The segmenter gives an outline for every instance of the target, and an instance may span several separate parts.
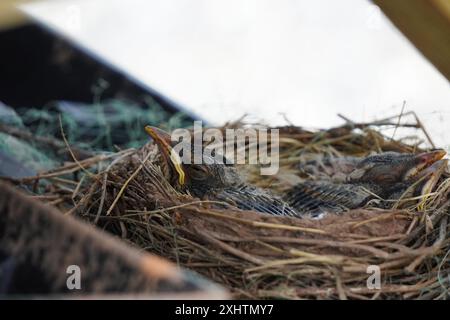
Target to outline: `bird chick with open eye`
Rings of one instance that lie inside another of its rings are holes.
[[[279,198],[259,188],[250,185],[243,181],[233,165],[226,164],[226,158],[219,162],[214,159],[203,156],[204,163],[200,164],[190,163],[183,163],[180,157],[174,149],[170,134],[160,129],[146,125],[145,130],[151,136],[158,146],[166,161],[171,171],[169,175],[171,184],[177,189],[188,193],[203,200],[213,200],[223,202],[237,207],[243,210],[249,210],[277,215],[299,216],[297,212]],[[191,149],[196,150],[192,144]]]
[[[367,202],[377,197],[385,199],[394,199],[408,190],[410,186],[415,185],[412,191],[415,196],[428,194],[436,184],[442,174],[447,167],[447,160],[440,160],[447,154],[442,149],[418,154],[404,154],[392,152],[387,152],[362,158],[355,164],[354,168],[345,178],[343,183],[337,183],[329,180],[309,181],[296,185],[287,193],[285,200],[297,211],[314,215],[319,215],[327,211],[338,212],[349,209],[353,209],[364,206]]]

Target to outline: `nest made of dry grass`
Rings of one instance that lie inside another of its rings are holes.
[[[23,179],[19,183],[36,184],[36,178],[47,179],[51,182],[44,194],[35,197],[54,204],[67,214],[78,215],[137,247],[163,256],[186,268],[193,270],[230,289],[236,298],[391,299],[448,299],[450,265],[449,260],[450,243],[448,219],[450,182],[446,175],[435,192],[420,201],[401,209],[384,210],[375,208],[364,208],[337,215],[329,215],[320,220],[280,217],[240,210],[230,206],[220,208],[212,201],[202,201],[177,192],[165,179],[159,167],[152,162],[156,148],[145,148],[141,150],[126,150],[113,154],[96,156],[35,177]],[[292,126],[280,128],[280,174],[276,177],[263,178],[255,173],[255,168],[241,168],[252,182],[275,192],[282,190],[285,177],[294,174],[298,161],[315,153],[332,153],[338,155],[365,155],[372,151],[420,152],[419,144],[407,143],[389,138],[380,132],[380,123],[361,125],[349,123],[344,126],[328,130],[311,131]],[[370,289],[367,285],[369,265],[378,265],[381,271],[381,289]]]

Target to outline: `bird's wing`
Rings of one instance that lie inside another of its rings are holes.
[[[246,186],[241,186],[243,187],[229,188],[221,192],[217,196],[217,198],[225,202],[230,203],[243,210],[249,210],[281,216],[293,216],[300,217],[299,213],[292,208],[284,201],[277,197],[257,188]]]
[[[288,192],[285,198],[286,202],[290,204],[295,209],[303,214],[318,214],[324,212],[341,212],[345,210],[361,207],[371,199],[373,198],[373,194],[369,193],[363,186],[348,184],[337,184],[329,182],[313,181],[306,181],[295,186],[290,190]]]

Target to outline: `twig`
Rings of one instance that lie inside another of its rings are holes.
[[[111,214],[112,211],[124,192],[128,185],[136,176],[142,169],[143,168],[143,164],[140,164],[139,166],[133,173],[125,182],[121,188],[119,192],[108,210],[107,210],[106,214],[107,216]],[[145,163],[149,158],[151,154],[150,151],[146,156],[143,161]]]
[[[94,175],[85,168],[83,166],[78,160],[75,156],[65,136],[64,130],[63,129],[61,116],[59,113],[59,124],[62,137],[71,156],[74,161],[87,175],[92,176]]]
[[[400,114],[398,117],[398,120],[396,125],[391,139],[393,140],[397,131],[398,128],[400,124],[401,119],[404,111],[404,109],[406,105],[406,101],[404,101],[402,107]]]
[[[212,243],[218,246],[229,253],[248,261],[258,265],[264,265],[265,263],[264,261],[251,255],[246,253],[223,242],[213,237],[208,233],[199,229],[196,229],[196,232],[202,236],[207,240]]]

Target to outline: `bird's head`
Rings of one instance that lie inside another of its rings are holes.
[[[211,190],[224,188],[231,185],[239,182],[239,176],[232,166],[226,164],[225,159],[219,162],[214,158],[206,155],[202,155],[202,163],[198,164],[190,162],[184,163],[181,156],[174,148],[174,144],[179,142],[171,141],[171,135],[163,130],[150,126],[146,126],[145,130],[153,139],[158,146],[163,156],[165,161],[171,169],[171,181],[174,186],[188,191],[196,196],[201,197],[206,193]],[[189,150],[193,152],[195,148],[192,143]],[[203,147],[198,149],[203,151]],[[195,159],[192,155],[191,159]]]
[[[365,183],[369,183],[384,187],[388,187],[394,184],[416,180],[418,176],[422,174],[425,169],[430,168],[427,173],[438,168],[432,165],[443,158],[446,154],[445,150],[436,150],[417,154],[406,154],[391,152],[387,152],[370,156],[361,161],[353,171],[348,175],[348,182]]]

